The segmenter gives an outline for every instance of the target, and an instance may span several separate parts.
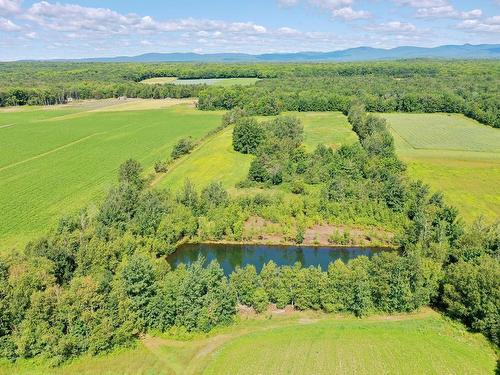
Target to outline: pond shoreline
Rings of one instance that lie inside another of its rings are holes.
[[[393,244],[382,243],[364,244],[355,244],[357,243],[349,244],[323,243],[300,243],[300,244],[293,242],[278,242],[262,240],[238,241],[222,240],[218,241],[208,240],[203,240],[201,241],[185,241],[181,242],[177,245],[176,250],[183,245],[229,245],[254,246],[256,245],[278,247],[303,247],[326,248],[341,248],[345,249],[354,248],[383,248],[389,251],[399,250],[399,247]]]

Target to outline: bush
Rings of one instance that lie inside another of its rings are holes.
[[[119,183],[126,183],[134,186],[137,188],[142,188],[144,184],[144,180],[140,177],[143,170],[142,166],[137,160],[129,159],[120,166],[119,171]]]
[[[348,245],[351,243],[351,239],[349,231],[345,230],[344,230],[342,234],[340,231],[336,229],[330,234],[328,238],[328,242],[331,244],[342,245]]]
[[[303,242],[305,238],[305,226],[301,223],[297,225],[297,226],[295,238],[295,242],[298,244],[304,243]]]
[[[191,152],[195,146],[196,145],[192,137],[186,137],[188,138],[184,138],[180,139],[174,147],[172,151],[171,156],[173,159],[177,159],[182,156]]]
[[[168,162],[159,160],[155,162],[154,169],[156,173],[166,173],[168,169],[167,167],[167,163]]]
[[[301,194],[299,195],[305,194],[305,183],[301,180],[295,180],[292,182],[291,191],[294,194]]]
[[[223,186],[221,182],[212,182],[203,189],[201,193],[201,199],[205,208],[210,208],[215,207],[226,206],[229,201],[229,195],[227,191]]]

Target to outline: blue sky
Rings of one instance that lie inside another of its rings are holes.
[[[434,46],[445,44],[461,44],[500,43],[500,0],[385,0],[230,0],[208,1],[195,0],[131,1],[119,0],[103,1],[92,0],[54,1],[0,0],[0,61],[33,58],[67,58],[133,55],[149,52],[197,52],[201,53],[230,52],[262,53],[269,52],[330,51],[360,46],[390,48],[403,45]]]

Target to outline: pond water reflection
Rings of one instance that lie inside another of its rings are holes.
[[[319,247],[297,246],[263,245],[208,244],[186,244],[180,246],[176,251],[167,258],[169,262],[174,268],[182,263],[189,264],[197,260],[199,256],[203,256],[207,261],[217,260],[226,274],[230,274],[237,266],[243,267],[249,264],[253,264],[259,272],[263,265],[271,260],[278,265],[292,265],[300,261],[304,267],[313,266],[320,266],[323,270],[327,270],[329,263],[339,259],[346,263],[351,259],[361,256],[366,256],[371,257],[376,254],[386,251],[393,251],[389,248],[345,247]]]

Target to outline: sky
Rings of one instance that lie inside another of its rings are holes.
[[[0,0],[0,60],[100,57],[134,55],[151,52],[189,52],[206,53],[229,52],[257,53],[315,51],[332,51],[361,46],[389,48],[405,45],[431,47],[447,44],[466,44],[500,43],[500,0],[305,0],[154,0],[120,0],[102,1],[92,0],[52,1]]]

